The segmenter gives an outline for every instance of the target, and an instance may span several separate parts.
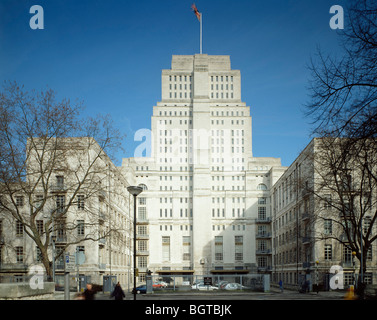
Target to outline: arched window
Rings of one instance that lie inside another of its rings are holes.
[[[257,186],[257,190],[262,190],[263,191],[267,190],[267,186],[264,184],[260,184]]]
[[[139,187],[142,187],[143,191],[144,191],[148,190],[147,186],[144,184],[139,184]]]

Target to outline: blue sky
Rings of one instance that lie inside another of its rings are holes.
[[[152,107],[161,99],[161,70],[170,68],[172,54],[199,54],[199,23],[191,10],[192,0],[140,0],[136,1],[116,0],[0,0],[0,81],[15,80],[28,89],[44,90],[48,87],[57,91],[59,97],[82,100],[86,106],[85,114],[109,113],[120,130],[127,135],[124,145],[126,153],[120,153],[118,159],[133,156],[134,149],[141,142],[134,142],[134,133],[140,128],[151,128]],[[329,26],[331,5],[339,4],[346,10],[346,1],[310,0],[293,1],[287,0],[264,1],[260,0],[196,0],[196,5],[203,14],[203,53],[218,55],[230,55],[233,69],[241,69],[242,85],[242,100],[251,107],[253,122],[253,155],[260,157],[280,157],[283,165],[290,165],[310,140],[310,120],[303,116],[303,106],[309,99],[307,87],[310,74],[307,66],[317,47],[333,55],[339,51],[339,34]],[[32,30],[29,26],[31,5],[40,4],[44,10],[44,30]]]

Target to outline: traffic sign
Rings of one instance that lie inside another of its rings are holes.
[[[69,254],[71,253],[66,253],[65,256],[65,270],[66,272],[75,271],[76,263],[75,255]]]

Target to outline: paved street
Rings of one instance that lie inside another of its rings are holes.
[[[206,300],[228,300],[226,301],[235,300],[344,300],[345,292],[338,292],[334,291],[314,293],[301,294],[295,291],[286,290],[282,293],[273,288],[270,292],[266,293],[258,292],[221,292],[217,293],[189,292],[176,292],[147,294],[138,294],[136,299],[141,301],[156,300]],[[96,300],[110,300],[109,295],[101,292],[96,294]],[[55,294],[55,300],[64,300],[64,294],[60,292]],[[125,300],[133,300],[133,295],[127,292]],[[70,298],[73,300],[76,294],[72,293]]]

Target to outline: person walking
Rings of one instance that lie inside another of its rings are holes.
[[[279,282],[279,287],[281,292],[283,292],[283,283],[281,279]]]
[[[94,300],[95,293],[93,289],[92,288],[92,284],[89,284],[89,282],[86,286],[86,290],[84,291],[83,296],[84,300]]]
[[[125,296],[124,292],[121,287],[119,282],[118,282],[115,287],[113,293],[112,291],[111,297],[115,297],[115,300],[123,300],[123,299]]]

